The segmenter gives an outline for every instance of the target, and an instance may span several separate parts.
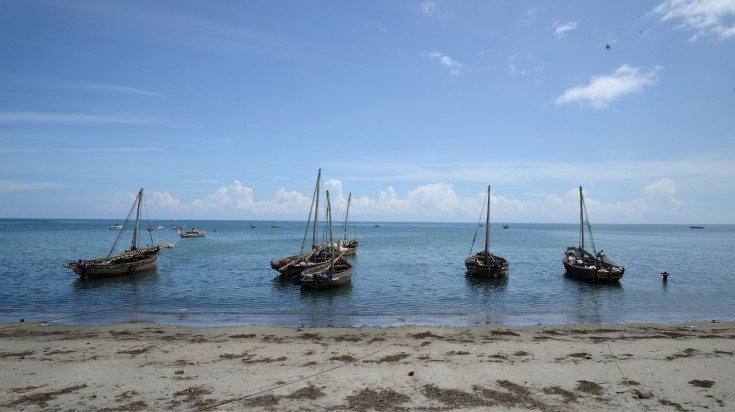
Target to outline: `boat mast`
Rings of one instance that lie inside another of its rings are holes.
[[[484,253],[485,251],[485,264],[487,265],[489,261],[489,251],[490,235],[489,231],[490,215],[490,201],[491,187],[492,186],[488,185],[487,196],[487,208],[486,221],[485,248]]]
[[[135,223],[132,241],[131,246],[131,250],[137,250],[137,238],[139,226],[140,215],[142,198],[143,194],[143,188],[141,188],[138,194],[137,203],[136,221]]]
[[[327,189],[326,194],[326,199],[327,203],[326,208],[329,228],[330,256],[330,266],[331,270],[334,270],[334,258],[335,248],[333,244],[332,231],[332,220],[331,205],[329,193]]]
[[[318,216],[319,196],[320,189],[321,171],[319,168],[317,181],[316,186],[316,204],[314,214],[314,227],[313,232],[312,249],[318,249],[317,240]]]
[[[344,240],[346,241],[348,240],[347,231],[348,219],[349,211],[351,200],[351,192],[348,197],[348,202],[345,215],[344,232]]]
[[[584,209],[583,202],[583,195],[582,188],[580,185],[579,189],[580,197],[580,234],[581,244],[580,248],[584,251],[584,226],[583,207]]]

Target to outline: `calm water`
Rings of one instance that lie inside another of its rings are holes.
[[[363,239],[357,256],[350,258],[355,266],[352,285],[338,289],[321,291],[302,291],[298,285],[276,279],[277,272],[270,268],[270,260],[298,253],[304,236],[305,222],[278,222],[282,227],[272,230],[267,222],[256,222],[255,230],[245,221],[179,221],[175,223],[207,230],[206,238],[179,239],[169,221],[152,221],[145,224],[163,224],[169,229],[152,233],[156,244],[175,240],[176,246],[160,255],[157,271],[122,278],[82,280],[62,265],[78,259],[106,256],[118,232],[106,228],[110,222],[95,220],[0,220],[0,322],[33,321],[92,325],[122,322],[151,322],[199,326],[251,324],[294,326],[391,326],[409,324],[463,326],[491,323],[518,325],[545,324],[658,322],[667,323],[708,320],[735,320],[735,295],[733,265],[735,258],[735,225],[707,225],[704,230],[693,230],[684,225],[598,225],[593,228],[595,245],[627,269],[619,285],[589,284],[565,278],[561,257],[567,246],[578,244],[578,227],[570,224],[514,224],[506,231],[499,225],[491,225],[492,250],[510,261],[509,278],[498,281],[468,279],[462,261],[468,256],[476,226],[470,224],[392,223],[350,225],[350,235]],[[481,250],[485,235],[481,229],[473,252]],[[671,272],[668,284],[661,283],[662,271]]]

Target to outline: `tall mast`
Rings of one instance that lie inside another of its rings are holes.
[[[348,197],[348,202],[345,215],[344,232],[344,239],[346,242],[348,238],[347,235],[347,231],[348,219],[349,211],[351,200],[351,192]]]
[[[316,205],[314,215],[314,227],[313,234],[312,249],[317,249],[318,245],[317,244],[317,239],[318,217],[319,195],[320,189],[321,170],[319,168],[317,181],[316,186]]]
[[[488,185],[487,196],[487,208],[486,221],[485,248],[484,253],[485,251],[485,264],[489,263],[489,255],[490,231],[489,227],[490,219],[490,201],[491,187],[492,186]]]
[[[138,194],[137,201],[137,208],[136,219],[131,246],[131,250],[137,249],[137,238],[139,226],[140,215],[141,209],[141,205],[143,193],[143,188],[141,188]]]
[[[579,189],[580,197],[580,229],[581,249],[585,250],[584,249],[584,224],[583,207],[584,209],[583,202],[583,197],[582,188],[580,185]]]
[[[332,221],[331,204],[330,199],[329,192],[327,189],[326,194],[326,199],[327,203],[326,208],[328,220],[329,229],[330,255],[330,266],[333,271],[334,269],[334,258],[335,248],[333,244],[332,231]]]

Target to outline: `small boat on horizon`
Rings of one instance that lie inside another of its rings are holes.
[[[114,224],[112,224],[108,225],[108,229],[113,230],[118,230],[123,229],[123,225],[118,223]]]
[[[692,229],[704,229],[704,226],[689,226],[691,230]]]
[[[191,230],[184,232],[179,231],[179,234],[181,238],[189,238],[202,237],[206,234],[206,230],[199,230],[195,228],[192,228]]]

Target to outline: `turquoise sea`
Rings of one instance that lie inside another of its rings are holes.
[[[561,260],[565,248],[578,244],[578,225],[569,224],[513,224],[505,231],[500,223],[491,225],[492,251],[510,260],[509,278],[495,281],[467,278],[463,265],[477,228],[476,224],[436,223],[356,223],[349,226],[350,236],[363,239],[357,255],[350,258],[356,267],[351,285],[339,289],[318,291],[302,290],[297,284],[277,279],[277,272],[270,268],[270,261],[300,252],[307,222],[195,221],[151,221],[146,224],[164,224],[167,230],[151,232],[155,243],[176,242],[175,248],[163,250],[156,271],[128,277],[83,280],[63,266],[78,259],[106,256],[118,232],[107,228],[112,221],[88,220],[42,220],[0,219],[0,322],[48,322],[60,324],[100,325],[123,322],[149,322],[195,326],[212,326],[252,324],[294,326],[394,326],[411,324],[457,326],[488,324],[520,325],[593,323],[610,324],[641,322],[675,323],[687,321],[735,320],[735,225],[707,225],[702,229],[691,229],[686,225],[594,225],[595,245],[627,269],[620,284],[592,284],[566,278]],[[208,231],[204,238],[180,239],[170,226],[175,223]],[[473,251],[481,250],[485,229],[480,229]],[[671,272],[668,283],[662,283],[662,271]],[[130,237],[125,237],[122,246],[128,246]],[[280,228],[269,228],[270,223],[278,223]],[[148,231],[142,233],[150,244]]]

